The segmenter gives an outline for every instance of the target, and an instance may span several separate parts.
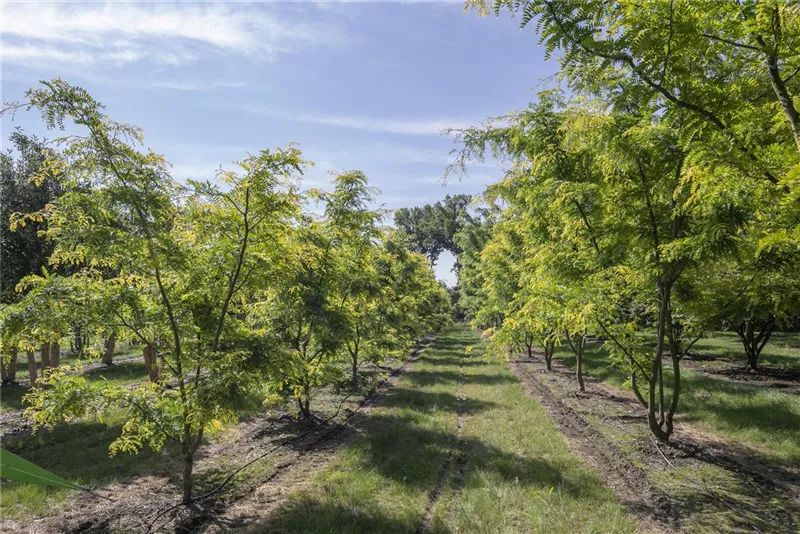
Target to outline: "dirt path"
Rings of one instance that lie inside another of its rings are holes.
[[[553,361],[554,371],[546,372],[542,356],[531,359],[521,357],[511,363],[512,370],[522,381],[527,391],[542,404],[567,437],[571,447],[602,473],[608,484],[626,505],[629,511],[651,528],[666,531],[694,531],[709,528],[722,532],[757,532],[794,533],[800,523],[800,488],[797,473],[759,461],[753,453],[740,445],[727,443],[689,424],[679,422],[671,445],[658,444],[650,438],[641,408],[632,397],[590,377],[586,377],[587,393],[580,394],[574,384],[574,372]]]

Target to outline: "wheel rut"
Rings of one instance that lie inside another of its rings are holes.
[[[459,362],[459,384],[456,390],[456,442],[442,465],[434,486],[430,491],[421,522],[414,534],[426,534],[430,529],[436,507],[442,496],[449,480],[453,492],[458,492],[462,489],[466,470],[468,456],[463,441],[463,429],[465,420],[464,413],[464,405],[466,398],[463,391],[466,381],[463,363],[463,355]]]

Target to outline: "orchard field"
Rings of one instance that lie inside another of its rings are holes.
[[[480,194],[449,193],[390,210],[371,176],[358,169],[331,171],[329,181],[306,180],[314,165],[298,143],[248,152],[207,179],[179,177],[165,156],[150,147],[141,128],[113,119],[121,101],[102,103],[86,89],[56,76],[38,83],[2,106],[3,123],[25,116],[49,134],[46,138],[15,127],[0,158],[1,238],[0,530],[4,532],[548,533],[795,533],[800,531],[800,110],[800,6],[793,2],[467,0],[466,16],[510,17],[559,69],[523,108],[469,127],[444,128],[454,147],[439,170],[444,184],[456,184],[475,168],[496,172]],[[299,121],[421,137],[428,127],[409,122],[386,124],[302,115]],[[452,284],[438,279],[449,254],[454,258]]]

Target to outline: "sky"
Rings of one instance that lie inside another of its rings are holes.
[[[316,163],[303,179],[303,186],[327,188],[331,171],[361,169],[382,192],[379,201],[387,210],[436,202],[447,194],[478,193],[501,176],[501,167],[494,161],[470,167],[468,176],[442,183],[445,168],[452,158],[453,139],[440,133],[443,128],[477,125],[487,118],[524,108],[557,70],[555,59],[546,61],[533,26],[520,31],[519,20],[508,16],[481,18],[474,13],[463,13],[463,2],[19,2],[1,1],[1,89],[3,102],[24,100],[24,91],[42,80],[59,77],[90,92],[114,119],[143,128],[147,146],[167,157],[175,178],[213,179],[216,170],[261,149],[298,143],[305,157]],[[2,145],[14,127],[51,138],[33,111],[2,118]],[[436,266],[436,276],[453,285],[452,256],[445,253]]]

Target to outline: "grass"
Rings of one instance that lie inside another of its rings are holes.
[[[448,464],[442,496],[435,507],[429,532],[520,533],[635,532],[635,528],[611,492],[582,461],[570,453],[562,436],[537,402],[526,396],[520,384],[502,362],[485,362],[479,337],[464,326],[453,327],[440,336],[365,422],[362,438],[338,452],[335,458],[307,488],[295,492],[277,514],[255,527],[253,531],[318,533],[415,532],[422,519],[431,492]],[[462,485],[451,460],[465,450],[467,459]],[[460,442],[456,433],[459,404],[463,423]],[[466,384],[459,389],[461,361]],[[478,350],[465,354],[465,347],[475,344]]]
[[[759,357],[759,365],[773,366],[800,370],[800,333],[776,332],[771,336],[770,340]],[[693,352],[703,355],[723,358],[739,364],[744,367],[746,363],[746,359],[743,348],[738,336],[735,332],[715,332],[711,337],[702,339],[697,342]]]
[[[4,444],[5,448],[44,468],[78,484],[90,487],[97,485],[101,486],[118,481],[130,476],[146,474],[165,467],[167,458],[146,448],[137,455],[121,453],[112,458],[109,454],[109,444],[120,435],[124,421],[122,417],[113,417],[104,423],[79,421],[40,431],[33,435]],[[20,518],[45,515],[51,511],[53,505],[63,501],[76,492],[69,490],[3,480],[0,495],[0,515],[9,518]]]
[[[734,443],[743,443],[760,452],[765,460],[779,465],[796,466],[800,461],[800,396],[745,382],[738,383],[683,369],[682,378],[682,391],[676,424],[679,428],[681,421],[692,422]],[[587,374],[630,392],[627,375],[610,365],[604,349],[598,344],[587,344],[584,367]],[[763,363],[800,369],[800,337],[796,334],[776,335],[776,345],[767,345],[762,354]],[[722,356],[729,355],[738,356],[744,366],[744,357],[736,347],[735,334],[720,333],[709,339],[698,342],[696,351],[700,354]],[[568,348],[560,347],[554,356],[574,369],[575,357]],[[669,365],[664,374],[669,375]]]
[[[147,373],[143,360],[121,362],[110,367],[101,367],[85,372],[84,376],[90,381],[96,381],[105,380],[114,385],[127,385],[147,379]],[[23,397],[28,391],[27,386],[12,385],[0,388],[0,413],[25,408]],[[62,365],[74,365],[82,361],[72,356],[64,355],[62,359]],[[20,359],[17,375],[20,379],[28,377],[27,366],[23,367],[24,361]],[[122,353],[115,353],[116,357],[133,355],[129,349]]]

